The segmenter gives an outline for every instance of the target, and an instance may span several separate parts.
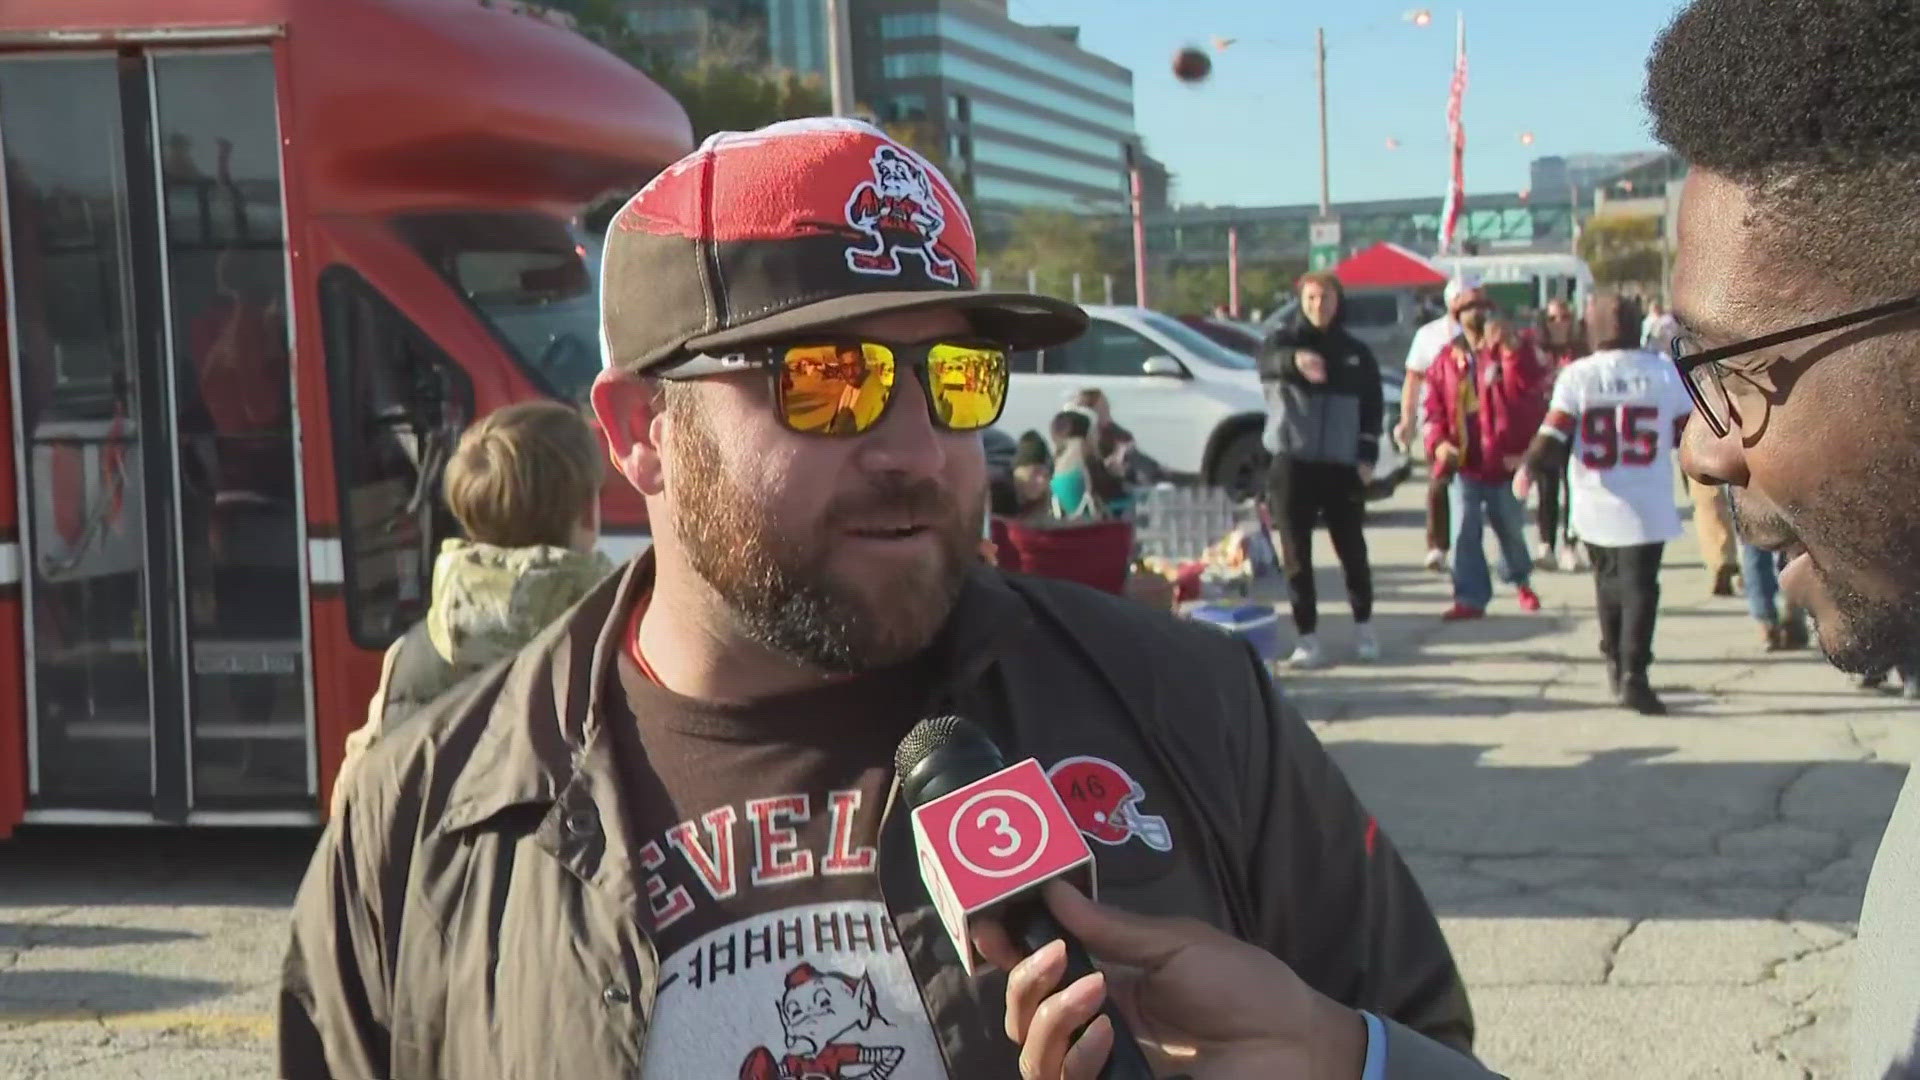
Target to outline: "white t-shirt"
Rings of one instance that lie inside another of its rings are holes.
[[[1462,332],[1460,325],[1450,316],[1444,316],[1420,327],[1414,336],[1405,363],[1405,370],[1424,374],[1428,370],[1440,351]]]
[[[1642,332],[1642,344],[1645,349],[1656,353],[1665,354],[1669,351],[1673,338],[1680,333],[1680,326],[1676,318],[1669,313],[1663,313],[1659,315],[1648,315],[1643,319]]]
[[[1692,410],[1692,401],[1671,361],[1645,350],[1604,351],[1573,362],[1558,375],[1544,432],[1571,441],[1571,514],[1573,531],[1585,541],[1610,548],[1671,541],[1681,535],[1682,527],[1675,496],[1675,473],[1672,457],[1684,422]]]

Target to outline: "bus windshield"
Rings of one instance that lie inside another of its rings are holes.
[[[481,316],[536,385],[552,397],[582,404],[599,370],[597,290],[587,264],[587,243],[559,219],[531,212],[464,212],[410,215],[396,222],[401,235]]]

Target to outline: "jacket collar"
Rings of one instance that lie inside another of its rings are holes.
[[[611,749],[603,735],[602,697],[624,642],[625,615],[651,586],[655,567],[651,550],[589,593],[566,617],[541,635],[515,660],[489,710],[486,726],[464,768],[453,782],[438,829],[442,834],[475,826],[512,807],[534,805],[551,806],[572,790],[561,824],[583,825],[577,815],[594,808],[577,802],[583,780],[598,788],[612,785]],[[999,572],[979,565],[969,572],[951,616],[933,645],[939,677],[934,701],[949,699],[980,682],[996,660],[1010,629],[1032,617],[1025,601],[1009,587]],[[603,790],[592,799],[605,819],[611,807]]]

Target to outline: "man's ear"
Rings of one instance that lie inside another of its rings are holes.
[[[664,429],[659,388],[653,381],[606,369],[596,379],[591,391],[592,409],[605,437],[611,462],[616,470],[642,495],[659,496],[664,488],[660,437]]]

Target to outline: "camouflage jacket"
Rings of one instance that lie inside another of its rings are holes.
[[[507,548],[455,539],[445,542],[434,566],[431,604],[426,618],[390,646],[365,725],[349,735],[335,790],[344,790],[348,774],[369,745],[465,679],[517,653],[537,633],[560,617],[615,568],[604,555],[546,546]]]

